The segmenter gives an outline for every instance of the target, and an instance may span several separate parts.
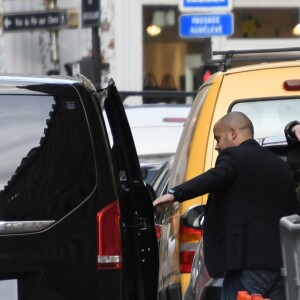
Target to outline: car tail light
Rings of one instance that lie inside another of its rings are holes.
[[[300,79],[295,79],[293,80],[288,80],[284,81],[284,82],[283,86],[285,90],[290,91],[300,91]]]
[[[121,269],[121,242],[120,221],[120,217],[119,202],[115,201],[98,212],[97,217],[98,246],[97,267],[98,270],[103,269]]]
[[[157,240],[160,240],[161,236],[161,225],[157,224],[155,226]]]
[[[180,257],[179,255],[180,263],[180,272],[183,273],[190,273],[191,271],[192,264],[195,253],[195,251],[180,251]]]
[[[196,229],[186,226],[181,220],[180,225],[179,233],[180,237],[180,254],[179,252],[180,269],[181,273],[190,273],[195,252],[197,245],[199,241],[202,236],[202,230],[198,229]]]

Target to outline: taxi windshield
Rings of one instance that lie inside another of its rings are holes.
[[[231,111],[240,111],[246,114],[250,118],[253,123],[254,129],[254,138],[257,139],[274,136],[280,136],[284,135],[284,129],[287,124],[288,123],[294,120],[300,120],[300,98],[292,98],[286,99],[275,99],[259,100],[243,102],[237,102],[232,106]]]

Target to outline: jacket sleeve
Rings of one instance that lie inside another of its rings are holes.
[[[300,181],[300,143],[293,132],[291,130],[295,125],[300,124],[300,122],[298,121],[293,121],[289,123],[285,127],[284,131],[289,148],[288,149],[287,159],[288,163],[292,169],[293,171],[294,177],[294,181],[297,182],[297,186],[298,185]]]
[[[299,141],[297,139],[295,135],[291,130],[295,125],[299,125],[300,123],[300,122],[296,120],[288,123],[285,127],[284,131],[287,142],[289,146],[293,146],[299,144]]]
[[[227,148],[220,153],[217,159],[215,167],[173,188],[176,192],[175,200],[180,202],[215,191],[221,189],[229,184],[236,177],[237,171],[237,164],[236,160],[232,151]]]

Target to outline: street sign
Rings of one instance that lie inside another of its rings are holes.
[[[78,13],[73,10],[53,10],[45,12],[43,11],[39,12],[19,13],[8,13],[2,15],[2,26],[3,32],[9,32],[29,30],[53,30],[63,28],[74,28],[78,26]]]
[[[233,14],[229,13],[224,14],[205,14],[185,15],[181,15],[179,19],[179,33],[182,38],[202,38],[216,36],[229,36],[233,34]]]
[[[82,27],[98,27],[100,24],[100,0],[82,0]]]
[[[232,0],[180,0],[180,10],[183,11],[195,11],[195,10],[199,11],[214,12],[217,10],[230,11],[232,8]]]

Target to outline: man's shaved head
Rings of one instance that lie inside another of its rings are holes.
[[[235,111],[228,113],[220,119],[220,123],[223,128],[226,129],[235,128],[233,129],[247,131],[249,135],[250,133],[253,137],[254,133],[253,125],[251,121],[244,113],[238,111]]]
[[[217,143],[215,149],[219,152],[228,147],[237,146],[243,142],[249,139],[253,139],[254,133],[253,125],[250,119],[242,112],[235,111],[228,113],[224,116],[218,121],[216,123],[214,127],[214,136]]]

